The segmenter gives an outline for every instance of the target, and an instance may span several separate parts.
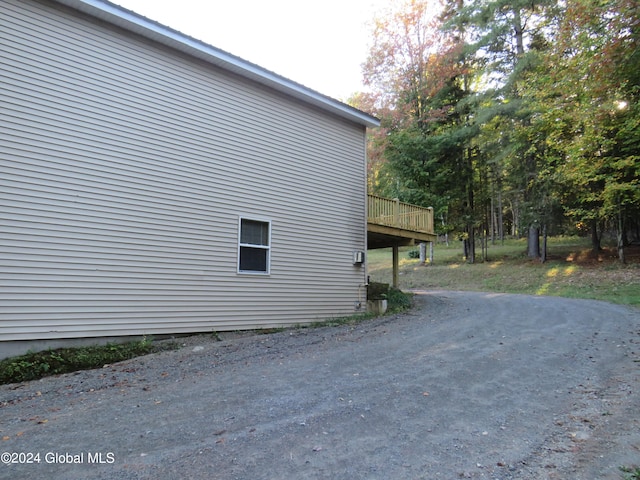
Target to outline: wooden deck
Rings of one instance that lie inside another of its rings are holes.
[[[392,247],[393,286],[399,288],[399,246],[414,245],[418,243],[436,242],[437,238],[434,228],[434,219],[433,208],[426,208],[401,202],[397,199],[390,199],[373,195],[368,195],[367,242],[367,248],[372,249]]]
[[[434,228],[434,220],[433,209],[404,203],[396,199],[390,199],[373,195],[368,195],[368,217],[367,221],[368,237],[368,249],[403,246],[423,242],[431,242],[437,240]]]

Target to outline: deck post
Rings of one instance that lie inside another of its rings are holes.
[[[392,247],[393,267],[393,271],[392,284],[394,288],[398,288],[399,280],[399,249],[398,244],[394,244]]]

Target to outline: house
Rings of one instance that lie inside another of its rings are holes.
[[[363,307],[367,268],[358,252],[366,251],[366,128],[378,125],[378,119],[276,74],[103,0],[3,0],[0,10],[1,73],[0,102],[0,358],[37,346],[54,346],[74,340],[277,327],[351,314]]]

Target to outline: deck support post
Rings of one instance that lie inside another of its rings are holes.
[[[397,243],[392,246],[393,268],[393,273],[392,284],[394,288],[398,288],[399,282],[399,247]]]

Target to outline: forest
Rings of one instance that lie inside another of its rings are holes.
[[[604,238],[616,244],[619,261],[625,262],[625,247],[640,242],[640,6],[638,0],[401,0],[376,15],[371,25],[371,45],[363,70],[366,91],[352,95],[348,103],[380,118],[381,126],[370,133],[368,149],[368,186],[371,193],[434,208],[438,234],[462,241],[468,263],[485,259],[487,245],[508,237],[528,238],[527,255],[545,261],[547,236],[565,234],[589,235],[593,250],[600,250]]]

